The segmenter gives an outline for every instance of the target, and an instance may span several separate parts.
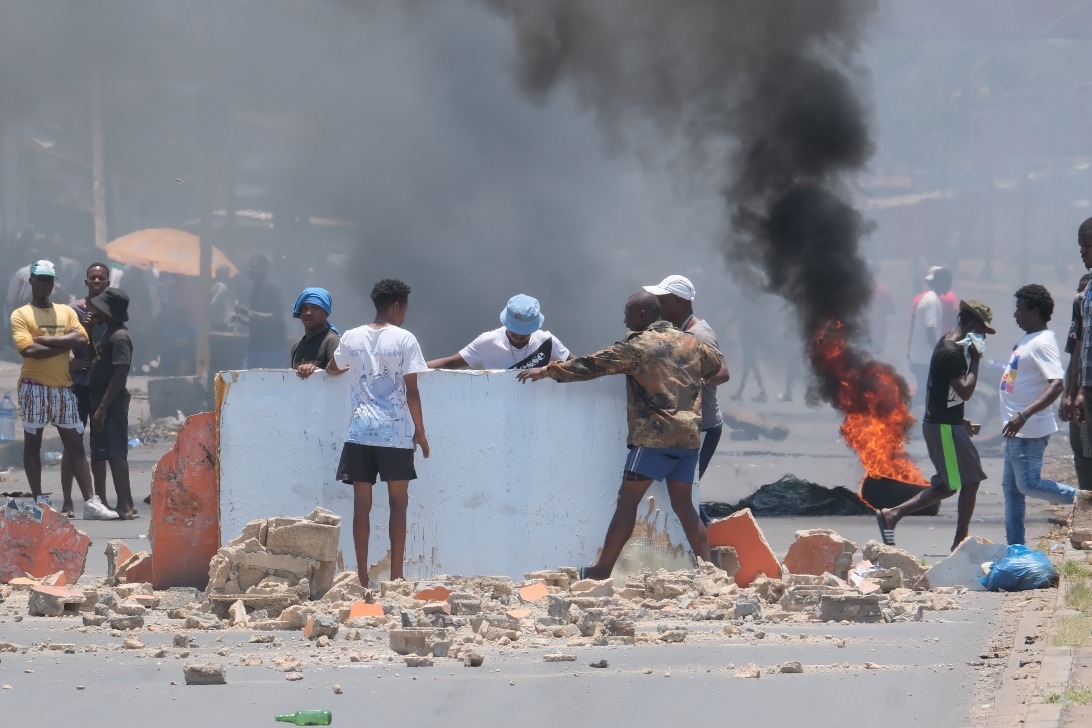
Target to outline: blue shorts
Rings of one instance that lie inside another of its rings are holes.
[[[699,457],[699,448],[658,448],[637,446],[630,449],[625,466],[625,472],[659,481],[670,481],[694,483]]]

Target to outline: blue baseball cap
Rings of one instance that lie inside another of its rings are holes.
[[[518,335],[529,335],[540,329],[544,322],[544,316],[541,312],[539,301],[533,297],[523,294],[518,294],[511,298],[500,314],[500,322],[511,332]]]

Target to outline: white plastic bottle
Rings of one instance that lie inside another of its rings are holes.
[[[12,399],[10,392],[5,392],[3,399],[0,402],[0,441],[15,439],[16,407]]]

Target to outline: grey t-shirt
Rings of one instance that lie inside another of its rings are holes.
[[[722,425],[722,418],[717,399],[717,386],[707,385],[702,388],[701,401],[702,415],[700,429],[705,430]],[[685,332],[697,337],[702,342],[712,347],[720,353],[719,343],[714,332],[705,320],[695,319],[694,325]]]

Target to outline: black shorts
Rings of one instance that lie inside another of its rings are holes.
[[[128,414],[130,399],[129,394],[124,392],[108,407],[103,429],[97,431],[92,427],[90,439],[91,459],[97,461],[108,460],[114,458],[127,459],[128,445]]]
[[[336,477],[339,481],[349,484],[360,482],[374,484],[378,477],[385,482],[417,479],[414,464],[414,450],[410,449],[367,445],[347,442],[343,445]]]
[[[77,384],[73,384],[72,389],[77,401],[78,411],[78,415],[82,424],[86,427],[88,423],[90,415],[90,396],[89,387]]]

